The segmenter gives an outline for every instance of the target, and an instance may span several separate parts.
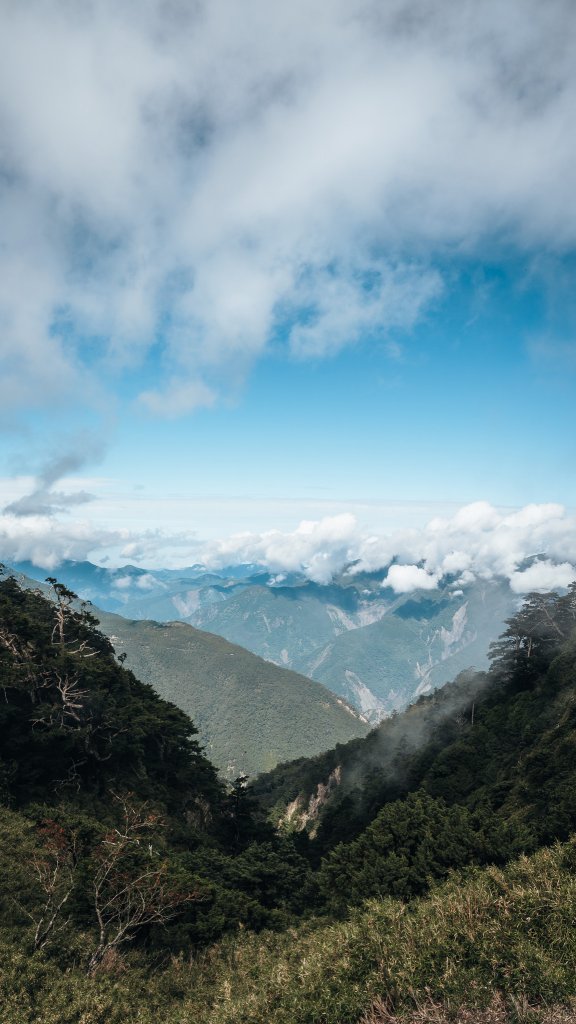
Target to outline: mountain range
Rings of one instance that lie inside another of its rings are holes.
[[[256,565],[229,566],[216,572],[199,565],[179,570],[147,570],[129,565],[114,570],[69,560],[58,567],[58,578],[98,606],[134,620],[181,621],[220,636],[277,665],[291,669],[321,683],[359,710],[364,718],[375,724],[391,712],[403,709],[420,696],[439,687],[467,668],[486,669],[489,643],[498,636],[506,619],[518,608],[519,600],[504,579],[476,580],[465,585],[447,577],[435,590],[397,594],[384,583],[387,571],[356,573],[354,565],[324,586],[308,579],[302,573],[276,574]],[[17,569],[39,580],[45,574],[29,563],[19,563]]]

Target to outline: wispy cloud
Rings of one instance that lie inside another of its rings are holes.
[[[76,472],[87,464],[101,457],[103,450],[101,442],[87,436],[77,437],[73,448],[68,444],[66,450],[49,458],[37,474],[32,489],[26,494],[6,505],[3,513],[17,517],[27,516],[44,517],[51,517],[77,506],[93,501],[95,496],[82,490],[64,492],[54,490],[54,485],[63,478]]]
[[[276,335],[279,323],[288,348],[296,357],[327,356],[365,335],[384,341],[390,328],[409,328],[443,289],[435,257],[449,249],[472,250],[496,236],[521,249],[542,246],[560,250],[576,241],[573,189],[576,143],[571,121],[576,100],[576,70],[572,49],[576,10],[571,0],[498,0],[426,3],[421,0],[342,0],[270,5],[266,0],[189,2],[182,0],[94,0],[15,3],[4,4],[0,60],[0,224],[0,347],[4,402],[25,407],[80,393],[93,401],[120,374],[153,361],[157,384],[143,387],[142,403],[155,414],[180,414],[213,401],[227,385],[235,386]]]

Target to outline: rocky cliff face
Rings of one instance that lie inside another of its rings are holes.
[[[340,785],[342,770],[340,764],[330,772],[325,782],[319,782],[314,793],[306,800],[300,795],[287,805],[286,809],[279,821],[280,828],[290,831],[300,831],[307,830],[312,839],[315,834],[322,809],[335,789]]]

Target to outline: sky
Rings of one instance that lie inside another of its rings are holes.
[[[404,578],[435,585],[457,543],[478,572],[497,571],[490,551],[505,549],[505,570],[514,581],[524,556],[539,552],[547,587],[569,576],[576,561],[576,131],[576,8],[572,0],[449,0],[294,0],[290,5],[258,0],[0,0],[0,558],[7,562],[29,558],[52,571],[62,558],[89,558],[102,564],[180,565],[262,559],[278,570],[296,565],[323,582],[348,559],[405,562]],[[440,531],[447,541],[434,555],[428,541]]]

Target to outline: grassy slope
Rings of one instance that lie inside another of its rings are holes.
[[[97,612],[103,632],[114,637],[115,650],[128,653],[126,664],[141,679],[152,684],[162,697],[173,702],[190,715],[197,727],[210,759],[229,777],[268,770],[280,761],[314,754],[367,732],[367,726],[321,685],[295,673],[278,667],[214,635],[199,631],[181,622],[161,624],[148,621],[131,621],[107,613]]]
[[[567,1003],[576,996],[576,847],[574,842],[545,849],[502,870],[491,868],[471,873],[464,881],[456,877],[410,906],[391,900],[369,902],[343,924],[309,924],[282,934],[238,935],[189,964],[179,958],[167,968],[147,975],[138,959],[129,954],[92,980],[73,969],[62,974],[42,953],[30,956],[4,943],[0,979],[0,1024],[207,1024],[375,1024],[389,1020],[388,1012],[423,1022],[439,1021],[438,1006],[447,1012],[470,1006],[479,1012],[468,1019],[480,1020],[480,1009],[500,1004],[499,1014],[485,1019],[518,1021],[520,1006]],[[562,1020],[575,1020],[569,1013]]]

